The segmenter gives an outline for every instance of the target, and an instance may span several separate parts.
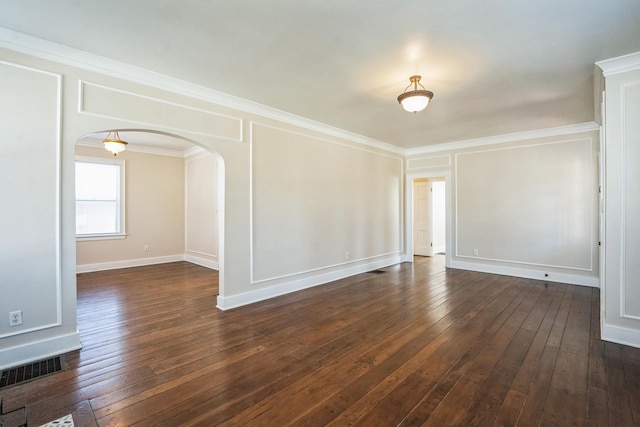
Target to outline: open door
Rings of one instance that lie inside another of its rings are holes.
[[[430,182],[425,181],[414,181],[414,255],[425,256],[432,256],[433,252],[431,234],[431,193]]]

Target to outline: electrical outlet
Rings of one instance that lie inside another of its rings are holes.
[[[144,246],[144,251],[147,252],[149,251],[149,246],[150,245],[146,244]]]
[[[346,252],[345,255],[345,260],[350,260],[351,258],[351,254],[350,252]]]
[[[22,324],[22,311],[20,310],[18,311],[14,311],[9,313],[9,326],[14,327],[12,326],[17,326]]]
[[[474,256],[478,256],[479,254],[479,250],[477,249],[473,249],[473,254]]]

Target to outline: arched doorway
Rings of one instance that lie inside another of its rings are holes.
[[[219,270],[219,293],[223,293],[224,279],[224,199],[225,176],[224,161],[220,155],[191,139],[175,134],[146,129],[108,129],[87,134],[76,141],[76,165],[80,162],[104,164],[121,164],[123,185],[121,207],[124,212],[122,228],[118,233],[100,233],[92,232],[77,238],[76,248],[77,272],[84,272],[153,264],[182,260]],[[110,130],[117,130],[122,140],[127,141],[126,151],[115,156],[104,149],[102,142]],[[195,168],[198,173],[191,173]]]

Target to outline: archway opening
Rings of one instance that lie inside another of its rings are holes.
[[[102,165],[120,165],[122,194],[119,200],[101,200],[105,193],[95,195],[94,200],[87,200],[86,191],[79,188],[78,171],[76,178],[76,220],[91,211],[113,215],[114,208],[121,214],[118,230],[93,228],[80,233],[76,228],[76,261],[78,273],[164,263],[183,260],[217,270],[219,274],[218,294],[224,295],[224,201],[225,175],[224,160],[219,154],[197,141],[176,134],[146,129],[106,129],[87,134],[76,140],[76,172],[79,162]],[[116,156],[104,149],[102,142],[108,132],[118,130],[121,139],[127,142],[126,150]],[[83,191],[84,200],[78,201],[78,195]],[[79,212],[79,206],[84,203],[84,212]]]

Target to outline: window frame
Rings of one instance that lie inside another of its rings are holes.
[[[115,165],[119,167],[119,193],[116,201],[119,229],[113,233],[102,233],[76,234],[76,241],[105,240],[122,239],[126,238],[125,209],[125,160],[114,158],[86,156],[76,155],[74,163],[74,172],[76,163],[89,163],[109,165]],[[74,195],[74,202],[77,207],[77,195]],[[77,175],[74,179],[74,189],[75,187],[75,181]]]

